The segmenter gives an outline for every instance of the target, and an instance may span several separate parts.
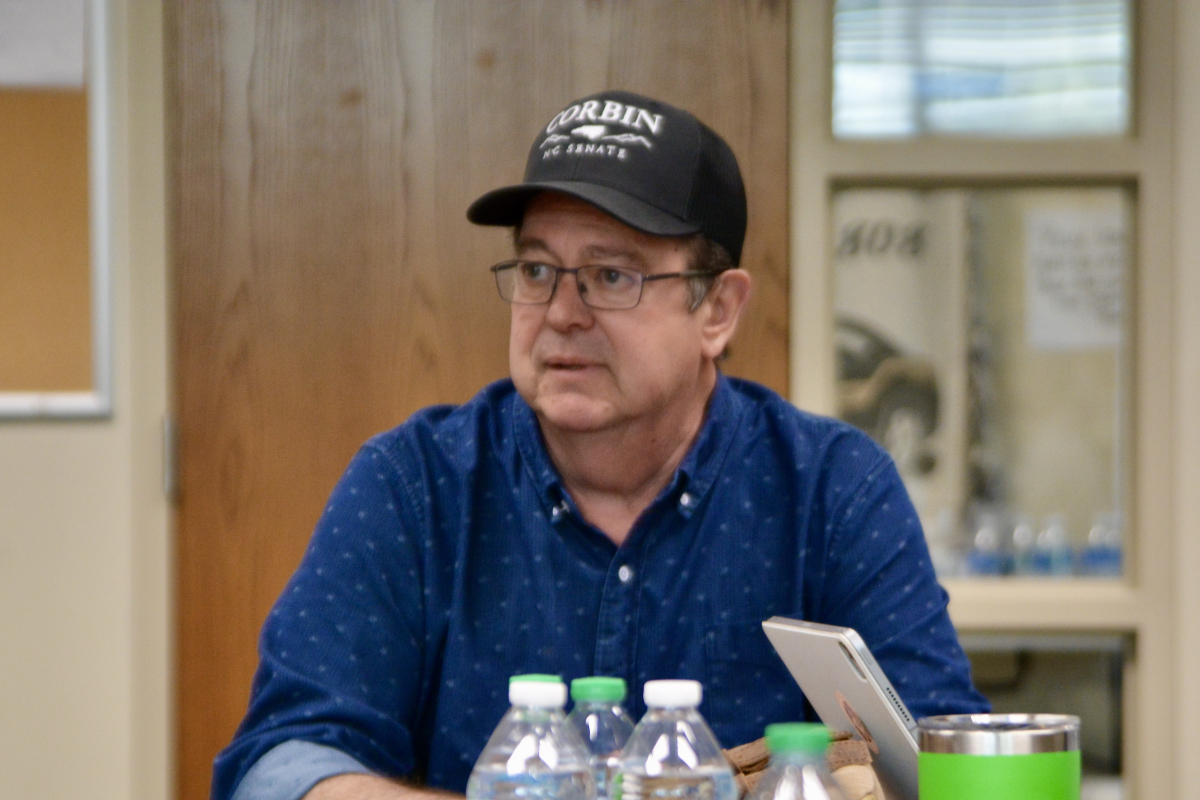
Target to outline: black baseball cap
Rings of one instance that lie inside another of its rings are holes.
[[[685,110],[626,91],[606,91],[577,100],[555,115],[538,136],[530,150],[523,183],[490,191],[472,203],[467,212],[469,221],[484,225],[515,226],[521,223],[528,200],[542,191],[555,191],[583,200],[637,230],[654,235],[679,236],[700,233],[723,246],[736,266],[740,261],[747,219],[745,190],[735,156],[723,139]]]

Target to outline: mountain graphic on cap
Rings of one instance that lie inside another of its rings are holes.
[[[654,99],[623,91],[605,91],[573,102],[558,112],[538,135],[530,150],[523,182],[488,192],[470,205],[466,216],[475,224],[511,226],[521,223],[528,200],[542,191],[555,191],[586,201],[634,229],[654,235],[681,236],[699,233],[723,246],[737,265],[740,261],[747,217],[745,190],[735,156],[726,142],[689,112]]]
[[[607,126],[603,125],[583,125],[573,129],[571,134],[585,137],[592,141],[596,141],[606,134],[608,130]]]

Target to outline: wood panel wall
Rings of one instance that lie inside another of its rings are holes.
[[[756,295],[726,369],[787,391],[787,4],[782,2],[616,0],[332,2],[317,0],[173,2],[168,4],[172,255],[176,300],[176,395],[181,457],[178,539],[178,796],[192,800],[207,797],[211,759],[230,738],[246,706],[259,624],[296,564],[331,486],[360,442],[429,403],[464,401],[487,382],[506,375],[507,311],[484,268],[509,254],[508,231],[472,227],[463,216],[470,201],[488,189],[520,180],[529,144],[546,121],[569,100],[606,88],[627,88],[687,107],[726,137],[739,157],[748,188],[751,222],[743,262],[756,279]]]

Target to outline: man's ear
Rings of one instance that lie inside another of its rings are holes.
[[[730,269],[719,274],[698,312],[704,315],[702,325],[702,348],[705,356],[714,360],[724,352],[727,344],[734,334],[741,315],[749,300],[752,283],[749,273],[741,269]]]

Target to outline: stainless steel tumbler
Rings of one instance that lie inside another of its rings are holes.
[[[1079,800],[1081,771],[1078,717],[1048,714],[977,714],[930,717],[919,720],[919,791],[921,800],[1013,800]]]

